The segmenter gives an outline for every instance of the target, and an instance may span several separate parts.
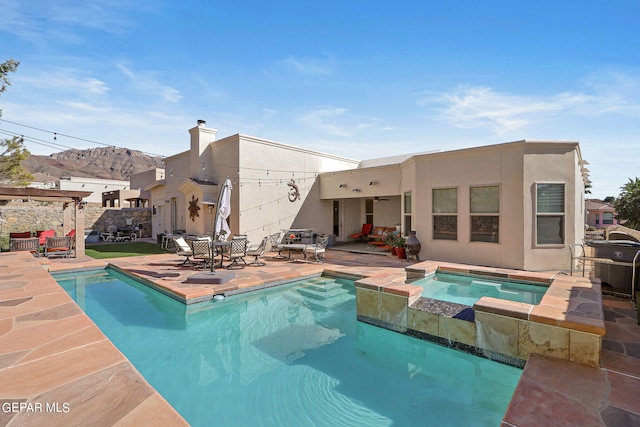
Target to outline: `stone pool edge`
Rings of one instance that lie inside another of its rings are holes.
[[[455,347],[499,361],[520,366],[534,353],[595,367],[599,366],[602,341],[605,331],[600,283],[585,278],[556,274],[521,271],[433,261],[425,261],[406,268],[406,280],[385,281],[375,277],[368,277],[356,281],[356,305],[358,320],[410,335]],[[422,288],[410,283],[413,279],[421,278],[437,271],[476,274],[514,280],[539,282],[549,288],[538,305],[515,302],[486,297],[479,300],[472,308],[421,297]]]
[[[138,425],[151,423],[155,425],[188,425],[181,415],[158,393],[51,276],[43,265],[28,252],[0,253],[0,402],[11,410],[0,412],[0,425],[13,425]]]

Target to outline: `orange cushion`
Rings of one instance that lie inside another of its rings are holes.
[[[46,248],[47,252],[54,252],[63,251],[67,251],[70,249],[66,247],[52,247],[50,248]]]

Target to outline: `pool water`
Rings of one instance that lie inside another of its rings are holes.
[[[104,270],[83,273],[56,275],[56,279],[150,383],[192,426],[274,426],[395,426],[455,425],[494,426],[499,424],[521,374],[519,369],[487,360],[356,321],[354,285],[352,281],[319,277],[267,290],[229,297],[223,301],[186,306],[152,290],[115,271]]]
[[[436,273],[411,283],[423,287],[422,296],[434,299],[472,306],[482,297],[487,296],[507,300],[538,305],[548,287],[533,284],[499,280],[485,277],[442,273]]]

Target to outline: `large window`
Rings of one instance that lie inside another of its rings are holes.
[[[553,245],[564,244],[565,202],[565,185],[552,183],[538,183],[536,186],[536,243],[539,245]]]
[[[447,189],[433,189],[432,194],[433,210],[433,238],[444,240],[457,240],[457,188],[449,188]]]
[[[471,215],[470,220],[471,225],[470,240],[476,242],[484,242],[499,243],[499,224],[500,202],[500,190],[499,186],[484,186],[480,187],[470,187],[470,211]]]
[[[404,234],[408,236],[412,228],[412,203],[411,192],[405,192],[404,195]]]

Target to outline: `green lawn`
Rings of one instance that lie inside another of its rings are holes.
[[[96,259],[111,258],[125,257],[158,254],[166,253],[159,245],[146,242],[125,242],[127,243],[106,244],[87,246],[86,251],[86,255]]]

